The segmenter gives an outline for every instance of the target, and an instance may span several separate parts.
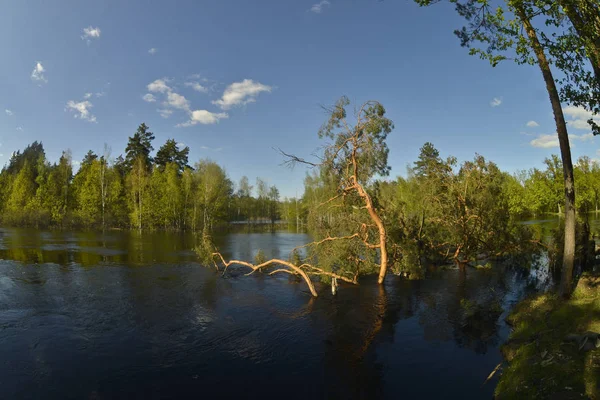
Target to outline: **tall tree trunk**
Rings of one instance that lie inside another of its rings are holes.
[[[516,11],[523,24],[529,38],[543,76],[552,107],[557,130],[563,167],[565,202],[565,220],[564,245],[560,287],[559,291],[562,296],[568,297],[572,290],[572,279],[574,262],[575,244],[575,222],[576,224],[575,203],[574,176],[568,134],[566,124],[561,105],[558,91],[549,64],[542,46],[532,25],[523,8],[517,7]]]
[[[102,217],[102,228],[104,232],[105,226],[105,201],[106,197],[105,176],[105,161],[102,157],[101,162],[101,175],[100,179],[101,187],[101,195]]]
[[[365,202],[365,206],[371,219],[377,227],[379,234],[380,262],[380,269],[378,279],[379,284],[383,283],[387,272],[388,264],[388,257],[386,244],[387,234],[383,222],[375,210],[370,196],[359,183],[355,179],[355,184],[359,195]]]
[[[138,228],[141,233],[142,230],[142,197],[143,193],[142,188],[142,180],[141,171],[137,171],[139,172],[138,179],[139,188],[138,191]]]

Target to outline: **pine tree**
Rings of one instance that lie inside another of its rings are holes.
[[[153,149],[152,142],[155,137],[153,133],[149,131],[149,127],[144,123],[141,123],[133,137],[129,137],[128,146],[127,144],[126,151],[125,164],[127,171],[131,170],[134,164],[140,157],[145,165],[147,171],[149,171],[153,160],[150,154]]]
[[[178,145],[174,139],[168,139],[166,142],[158,151],[155,158],[155,164],[160,167],[164,169],[168,163],[175,163],[178,167],[180,174],[188,165],[188,160],[189,148],[187,146],[180,150]]]

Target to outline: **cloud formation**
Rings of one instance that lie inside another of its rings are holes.
[[[490,106],[492,107],[496,107],[502,104],[502,98],[498,98],[496,97],[490,102]]]
[[[271,92],[272,88],[271,87],[249,79],[245,79],[241,82],[235,82],[229,85],[225,90],[220,100],[211,101],[213,104],[218,105],[221,109],[226,110],[233,107],[255,102],[258,95],[262,92]]]
[[[168,118],[172,115],[173,111],[174,110],[168,109],[159,109],[157,110],[162,118]]]
[[[142,99],[147,102],[156,102],[161,101],[162,108],[157,109],[162,118],[168,118],[177,110],[185,111],[189,117],[188,121],[175,125],[178,127],[187,127],[199,124],[206,125],[218,123],[221,119],[226,119],[230,116],[225,112],[214,112],[203,109],[193,110],[190,101],[184,96],[177,92],[176,86],[171,86],[172,82],[167,78],[162,78],[154,81],[147,85],[148,93],[142,96]],[[258,95],[263,92],[271,92],[271,87],[249,79],[246,79],[240,82],[235,82],[229,85],[224,91],[220,99],[211,102],[223,110],[227,110],[233,107],[255,102]],[[184,85],[198,92],[204,93],[208,93],[209,89],[201,84],[198,80],[184,82]],[[192,79],[200,79],[198,75]]]
[[[81,37],[82,40],[86,40],[88,45],[89,44],[91,43],[91,39],[95,39],[99,38],[101,34],[101,31],[99,27],[94,28],[91,26],[88,27],[83,29],[83,34]]]
[[[208,87],[207,89],[204,85],[203,87],[199,82],[192,81],[194,82],[187,82],[186,81],[185,86],[190,87],[197,92],[206,93],[208,92]]]
[[[158,49],[154,48],[150,48],[148,51],[149,54],[153,55],[157,53]]]
[[[189,102],[185,97],[179,94],[172,91],[168,91],[167,95],[167,99],[164,104],[174,108],[179,109],[186,111],[190,111],[190,107]]]
[[[330,7],[331,5],[331,3],[327,0],[323,0],[318,3],[314,4],[313,4],[309,11],[318,14],[322,13],[324,7],[326,6]]]
[[[13,112],[11,110],[7,109],[4,110],[5,112],[8,116],[12,116],[13,114]]]
[[[558,135],[556,134],[540,134],[534,139],[530,141],[530,145],[534,147],[541,148],[552,148],[559,147]],[[583,135],[571,134],[569,136],[570,141],[580,141],[584,142],[593,140],[594,136],[592,133],[582,134]]]
[[[31,74],[31,79],[34,81],[47,83],[47,80],[45,76],[44,73],[46,71],[42,64],[38,61],[35,66]]]
[[[160,93],[164,93],[170,91],[171,91],[171,89],[167,84],[168,80],[165,78],[161,79],[158,79],[154,81],[147,85],[147,89],[151,92]]]
[[[568,106],[563,109],[563,113],[571,118],[567,122],[568,126],[574,129],[583,130],[587,130],[591,128],[588,122],[589,119],[593,119],[597,124],[599,121],[594,116],[592,112],[586,110],[582,107]]]
[[[142,97],[143,100],[147,102],[156,102],[156,98],[153,94],[149,93],[148,93],[143,96]]]
[[[96,116],[92,115],[90,109],[94,106],[90,101],[86,100],[80,102],[76,102],[72,100],[68,100],[65,111],[74,112],[74,118],[85,120],[91,122],[96,123],[97,121]]]
[[[531,120],[526,123],[527,128],[528,127],[539,127],[539,125],[536,121],[532,120]]]
[[[228,113],[213,113],[209,111],[205,110],[195,110],[190,113],[190,120],[184,123],[178,124],[177,127],[187,127],[195,125],[199,123],[205,125],[214,124],[219,122],[219,120],[228,118]]]

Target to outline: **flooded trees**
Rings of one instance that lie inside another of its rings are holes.
[[[354,120],[350,121],[347,111],[350,102],[343,96],[329,111],[329,118],[319,131],[319,138],[332,141],[324,149],[315,163],[282,151],[288,165],[293,166],[297,164],[307,165],[314,169],[313,175],[307,178],[307,196],[312,198],[309,214],[309,227],[316,241],[294,249],[289,257],[297,262],[274,259],[255,264],[238,260],[226,261],[218,251],[210,252],[210,244],[201,245],[197,253],[204,259],[212,259],[220,263],[226,268],[234,264],[251,268],[253,272],[273,267],[279,267],[270,273],[284,272],[300,276],[307,284],[313,296],[317,295],[310,279],[310,274],[333,280],[334,284],[338,280],[357,284],[359,274],[378,269],[378,283],[383,283],[388,267],[387,236],[386,229],[367,187],[375,175],[384,176],[389,175],[387,137],[394,127],[392,121],[385,117],[385,108],[377,101],[368,101],[354,112]]]
[[[520,64],[536,64],[540,69],[550,101],[555,121],[563,168],[564,199],[565,205],[564,251],[560,292],[567,297],[572,289],[572,281],[575,247],[575,190],[573,166],[567,128],[561,104],[560,93],[550,66],[557,54],[568,51],[578,63],[564,62],[558,57],[558,67],[576,82],[597,80],[584,78],[585,68],[582,55],[577,55],[577,50],[589,55],[593,65],[595,60],[594,39],[598,39],[597,29],[586,29],[581,33],[574,33],[570,26],[565,26],[563,6],[580,8],[571,1],[552,1],[506,0],[505,4],[493,9],[487,1],[481,0],[452,1],[459,15],[466,19],[467,23],[462,29],[454,31],[460,40],[462,46],[469,47],[471,54],[489,61],[493,67],[503,60],[513,60]],[[568,30],[566,35],[545,32],[531,22],[541,14],[545,18],[546,26],[551,25]],[[567,102],[594,104],[593,96],[588,96],[589,90],[594,88],[587,85],[588,90],[583,100],[571,97],[563,99]],[[419,5],[430,5],[438,2],[435,0],[415,0]],[[585,85],[575,85],[573,96],[583,95],[580,88]],[[597,21],[597,17],[591,17],[592,24]],[[568,65],[576,65],[576,70],[571,69]],[[583,9],[590,11],[587,6]]]
[[[515,220],[519,214],[511,211],[511,192],[506,187],[515,184],[514,178],[499,170],[497,166],[480,155],[476,155],[473,160],[458,163],[455,157],[441,158],[437,149],[430,143],[426,143],[422,148],[418,159],[406,178],[398,178],[394,188],[382,187],[378,201],[383,202],[393,244],[400,247],[402,255],[396,266],[398,273],[422,276],[420,269],[425,262],[437,264],[452,262],[462,266],[483,259],[491,259],[528,250],[530,231]]]

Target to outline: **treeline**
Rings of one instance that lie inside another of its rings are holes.
[[[473,263],[513,254],[520,254],[532,251],[541,238],[535,237],[533,232],[520,223],[523,219],[542,216],[547,213],[559,213],[564,202],[562,167],[559,158],[554,155],[544,161],[545,168],[519,172],[512,174],[500,170],[496,164],[477,154],[472,160],[459,163],[455,157],[442,158],[432,143],[425,143],[416,161],[410,166],[406,177],[399,177],[394,180],[374,180],[365,185],[386,228],[390,268],[397,273],[405,272],[417,276],[424,274],[423,266],[430,263]],[[347,194],[338,204],[339,183],[329,171],[323,170],[306,177],[303,203],[308,209],[308,228],[315,238],[327,238],[335,233],[342,237],[357,232],[363,237],[377,237],[373,227],[358,200]],[[598,209],[600,190],[600,163],[583,156],[575,165],[577,205],[580,216]],[[322,253],[331,254],[331,269],[341,271],[349,268],[353,274],[365,267],[368,260],[374,260],[378,257],[358,242],[357,246],[327,246]],[[337,266],[339,258],[351,258],[358,261],[361,267]],[[321,254],[321,265],[327,262],[327,256]]]
[[[90,150],[81,162],[78,170],[74,175],[70,150],[64,151],[58,162],[51,163],[47,160],[42,143],[34,142],[22,151],[15,152],[0,173],[0,219],[2,224],[16,226],[46,226],[65,227],[193,230],[213,229],[233,221],[267,222],[272,224],[281,218],[282,210],[286,213],[284,218],[296,221],[295,210],[288,206],[296,200],[280,201],[279,190],[258,177],[256,185],[256,197],[247,177],[242,178],[236,190],[223,167],[210,160],[201,160],[193,166],[188,165],[189,146],[183,147],[171,138],[152,157],[154,135],[145,124],[141,124],[129,140],[124,155],[111,159],[111,150],[106,144],[101,156]]]
[[[545,169],[534,168],[528,171],[521,171],[513,175],[507,190],[509,191],[511,212],[525,216],[536,216],[546,213],[554,213],[563,214],[564,200],[564,189],[563,166],[560,157],[555,154],[544,160]],[[576,199],[575,206],[579,214],[600,211],[600,164],[597,160],[593,160],[586,156],[579,158],[574,166],[575,187]]]

